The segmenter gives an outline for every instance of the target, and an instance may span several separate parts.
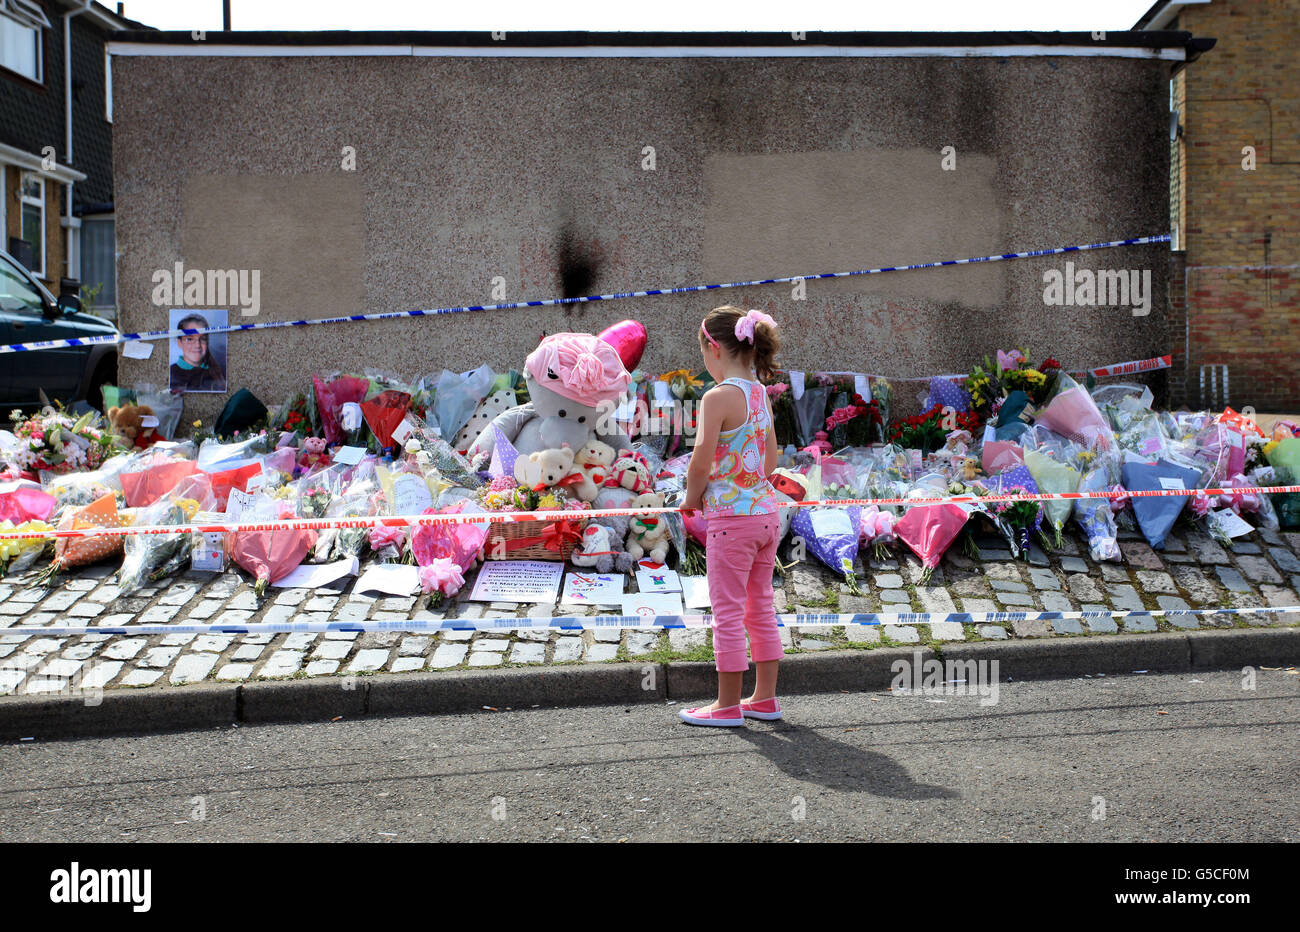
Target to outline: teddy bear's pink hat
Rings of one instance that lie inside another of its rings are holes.
[[[591,334],[560,333],[546,336],[526,360],[526,369],[536,382],[564,397],[589,407],[597,407],[601,402],[615,402],[628,388],[630,377],[617,351],[608,343]]]

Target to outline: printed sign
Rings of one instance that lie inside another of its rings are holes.
[[[564,569],[564,563],[552,561],[487,561],[480,569],[470,599],[474,601],[492,601],[554,604],[558,594]]]

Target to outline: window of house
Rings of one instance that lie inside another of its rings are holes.
[[[50,24],[40,6],[32,0],[0,0],[0,66],[39,83],[43,81],[42,42],[42,29],[50,28]]]
[[[21,238],[29,243],[32,249],[33,265],[31,271],[37,275],[45,277],[45,187],[40,175],[32,172],[26,172],[21,175],[20,188],[21,214]]]
[[[106,47],[104,54],[105,64],[105,117],[108,123],[112,123],[113,118],[112,109],[112,80],[111,57]]]
[[[83,217],[81,230],[82,244],[81,258],[82,262],[81,276],[83,301],[89,290],[99,288],[93,299],[93,308],[116,308],[115,247],[115,222],[112,216],[100,217]]]

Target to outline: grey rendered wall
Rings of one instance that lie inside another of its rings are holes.
[[[122,325],[127,330],[166,327],[166,309],[151,303],[151,274],[183,260],[187,268],[261,268],[262,321],[491,302],[493,277],[503,277],[509,300],[560,296],[562,264],[590,263],[582,294],[836,271],[1124,238],[1167,231],[1167,64],[1112,58],[910,59],[460,59],[409,57],[251,58],[118,57],[115,62],[115,160]],[[408,375],[487,364],[518,368],[543,331],[597,331],[626,316],[642,319],[651,333],[644,367],[657,371],[700,364],[695,332],[703,312],[721,302],[767,310],[784,326],[786,366],[910,375],[963,370],[985,352],[1019,343],[1078,367],[1145,357],[1165,348],[1167,247],[1143,246],[1076,255],[1078,268],[1151,269],[1154,293],[1149,317],[1121,308],[1047,308],[1041,273],[1065,262],[1048,258],[811,283],[802,302],[784,285],[583,305],[236,334],[230,338],[230,387],[247,387],[270,404],[307,385],[311,371],[376,366]],[[123,360],[122,380],[166,381],[166,352],[145,361]],[[215,414],[222,396],[187,401],[187,418]],[[940,169],[944,146],[956,147],[956,171]],[[355,147],[356,171],[342,171],[343,147]],[[656,169],[642,168],[645,146],[655,147]]]

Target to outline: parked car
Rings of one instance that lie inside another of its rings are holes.
[[[112,343],[0,354],[0,412],[13,407],[31,408],[40,405],[42,391],[49,401],[59,400],[67,406],[83,399],[97,409],[102,408],[102,385],[116,383],[117,347]],[[11,255],[0,250],[0,343],[9,344],[118,334],[114,323],[84,311],[77,296],[65,293],[57,299]]]

